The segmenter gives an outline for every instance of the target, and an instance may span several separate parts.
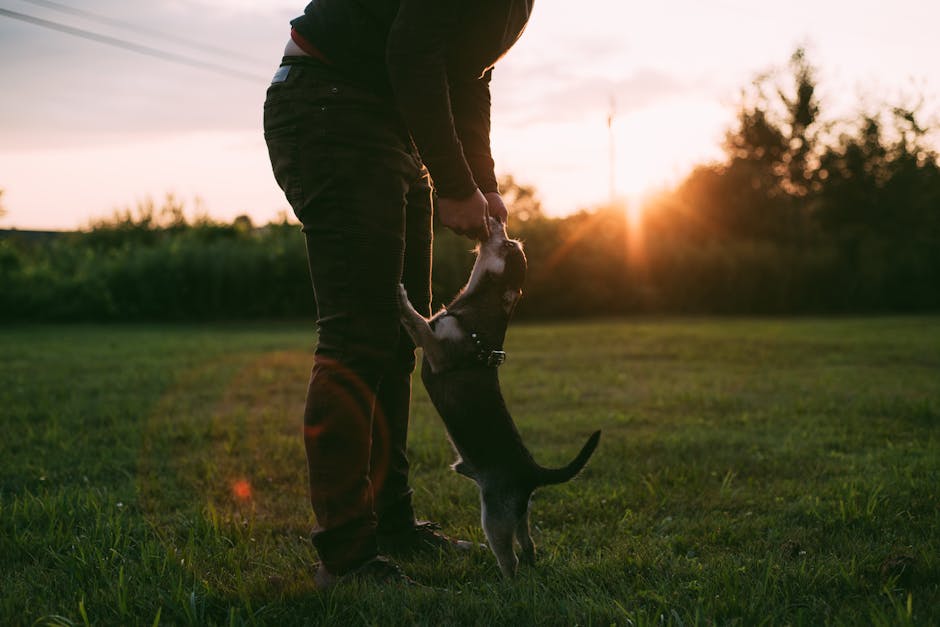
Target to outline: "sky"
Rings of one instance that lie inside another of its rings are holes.
[[[871,103],[921,92],[934,112],[940,87],[939,3],[934,0],[800,0],[755,3],[744,0],[661,0],[653,3],[622,0],[539,0],[523,38],[495,68],[493,81],[492,144],[498,171],[537,188],[547,214],[560,215],[605,203],[609,197],[609,146],[613,136],[615,193],[636,204],[647,193],[675,183],[697,163],[721,158],[720,146],[741,90],[759,73],[784,65],[797,46],[805,46],[819,73],[824,109],[848,115]],[[168,192],[184,202],[190,215],[198,211],[224,221],[245,213],[261,224],[290,209],[272,177],[261,129],[263,97],[289,34],[289,20],[303,11],[303,0],[154,0],[145,3],[111,0],[0,0],[0,187],[6,215],[0,218],[0,228],[73,229],[151,198],[159,204]],[[30,15],[210,64],[219,71],[187,66],[90,41],[14,19],[4,12]],[[614,110],[612,132],[606,122]]]

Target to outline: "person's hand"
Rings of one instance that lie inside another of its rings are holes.
[[[485,219],[487,212],[487,200],[478,188],[474,193],[464,199],[438,198],[437,210],[441,223],[446,227],[461,235],[473,237],[482,240],[486,239],[489,235],[487,223]]]
[[[504,224],[507,222],[508,216],[508,211],[501,196],[498,192],[489,192],[484,195],[488,206],[487,211],[489,215],[497,219]]]

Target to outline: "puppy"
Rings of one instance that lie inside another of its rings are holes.
[[[523,564],[534,564],[536,550],[529,531],[529,507],[531,494],[537,487],[569,481],[583,468],[599,442],[600,430],[591,435],[575,459],[562,469],[547,469],[537,464],[525,446],[502,397],[496,368],[506,359],[502,347],[509,320],[521,295],[527,264],[521,243],[508,238],[504,224],[489,217],[490,236],[480,245],[468,283],[451,304],[428,320],[420,315],[409,302],[404,286],[400,287],[401,323],[417,345],[423,348],[422,379],[432,402],[445,423],[451,442],[460,457],[451,468],[477,482],[481,496],[483,530],[505,577],[514,577],[518,563],[513,547],[513,537],[519,542]]]

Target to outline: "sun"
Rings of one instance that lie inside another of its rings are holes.
[[[652,194],[676,184],[697,164],[720,156],[720,137],[715,137],[713,129],[721,125],[716,121],[727,117],[727,111],[701,98],[688,97],[646,107],[621,114],[616,119],[612,129],[615,153],[614,180],[616,191],[627,206],[628,216],[631,221],[639,221],[642,216],[642,207]]]

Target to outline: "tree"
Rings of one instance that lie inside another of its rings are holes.
[[[838,247],[841,261],[852,273],[852,289],[868,307],[888,308],[936,305],[940,300],[934,269],[940,267],[940,170],[937,153],[927,141],[928,132],[917,109],[896,107],[889,112],[870,113],[863,116],[853,128],[843,134],[821,156],[819,174],[824,183],[821,187],[815,217],[824,237]]]
[[[793,52],[785,72],[773,71],[757,77],[750,91],[743,92],[737,124],[726,136],[725,149],[729,159],[725,172],[730,188],[723,189],[721,195],[726,199],[724,220],[729,228],[739,234],[765,239],[785,238],[794,241],[803,241],[812,207],[811,195],[819,186],[815,184],[821,147],[820,104],[817,95],[816,69],[809,63],[804,48]]]
[[[500,177],[499,182],[500,192],[510,210],[510,221],[523,223],[544,218],[540,200],[534,187],[532,186],[518,183],[513,176],[508,174]]]
[[[797,197],[805,197],[811,190],[811,184],[819,150],[819,121],[820,106],[816,93],[816,70],[807,60],[805,50],[800,47],[791,57],[789,67],[793,83],[791,94],[783,90],[778,91],[779,96],[785,107],[786,113],[784,127],[787,138],[787,149],[784,154],[784,163],[786,167],[784,182],[788,193]]]
[[[238,216],[233,220],[232,227],[237,234],[244,235],[251,233],[254,228],[254,226],[250,216],[243,214]]]

